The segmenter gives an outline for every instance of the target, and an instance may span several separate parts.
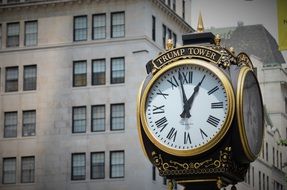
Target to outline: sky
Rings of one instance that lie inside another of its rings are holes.
[[[191,14],[193,22],[191,24],[193,28],[197,29],[197,23],[199,12],[201,12],[205,28],[216,27],[232,27],[237,26],[238,22],[242,22],[246,25],[261,24],[269,31],[274,38],[278,41],[278,32],[277,9],[277,0],[191,0],[192,6]],[[287,59],[287,51],[284,51],[283,54],[286,62]],[[287,6],[286,9],[287,12]]]

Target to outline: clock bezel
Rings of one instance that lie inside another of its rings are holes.
[[[223,138],[229,129],[231,124],[234,117],[235,107],[235,98],[233,89],[230,81],[228,77],[217,67],[212,63],[203,60],[197,59],[182,59],[184,60],[179,60],[172,63],[166,66],[157,72],[151,79],[144,90],[142,94],[142,100],[140,103],[140,107],[139,112],[142,126],[147,136],[152,143],[161,150],[169,154],[177,156],[191,156],[198,155],[205,152],[209,150],[218,144]],[[226,92],[227,100],[227,106],[228,104],[226,118],[220,131],[210,140],[206,143],[201,146],[186,150],[178,150],[169,147],[157,140],[149,129],[147,120],[145,112],[146,108],[146,103],[149,92],[153,85],[161,75],[170,70],[176,67],[186,65],[188,64],[203,67],[211,72],[218,77],[222,84]]]
[[[264,124],[263,102],[260,87],[257,79],[253,71],[250,67],[246,66],[243,66],[240,70],[238,77],[237,86],[236,99],[236,103],[237,123],[239,130],[240,140],[243,147],[243,151],[248,160],[252,162],[253,161],[257,158],[260,152],[260,148],[257,153],[253,153],[250,148],[246,132],[247,134],[246,128],[244,123],[243,104],[243,92],[244,84],[246,77],[249,72],[253,75],[256,80],[256,84],[258,85],[261,103],[262,111],[262,122],[264,126]],[[261,144],[260,146],[261,148],[263,138],[264,136],[264,128],[263,126],[261,140],[260,139]]]

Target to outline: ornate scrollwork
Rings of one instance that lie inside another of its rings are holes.
[[[237,62],[235,55],[234,57],[234,52],[231,52],[233,51],[229,49],[229,50],[220,46],[212,46],[212,50],[213,49],[219,52],[220,52],[221,56],[222,55],[218,63],[218,67],[219,66],[225,69],[226,68],[230,67],[230,65],[238,65]]]
[[[254,67],[249,57],[246,53],[241,52],[241,53],[238,54],[236,58],[237,60],[237,62],[239,66],[244,65],[245,65],[252,69],[253,71]]]
[[[152,154],[153,161],[155,165],[158,169],[161,174],[171,174],[171,175],[175,173],[180,174],[193,173],[193,172],[201,170],[201,172],[203,172],[207,171],[206,169],[212,170],[211,169],[227,168],[230,166],[231,158],[231,147],[227,147],[220,151],[219,157],[218,159],[210,158],[203,161],[186,163],[186,162],[182,163],[172,160],[167,160],[169,161],[164,160],[161,154],[157,154],[157,153],[153,151]]]

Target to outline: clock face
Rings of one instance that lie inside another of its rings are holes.
[[[232,90],[230,86],[226,86],[229,82],[218,68],[206,62],[202,61],[193,62],[191,61],[178,61],[167,68],[161,73],[156,76],[153,82],[147,89],[144,108],[145,127],[144,128],[149,138],[162,149],[169,153],[177,155],[199,154],[215,145],[223,136],[226,132],[230,123],[232,112],[231,106],[233,102]]]
[[[252,161],[255,157],[259,154],[261,147],[263,135],[263,108],[261,94],[258,82],[255,75],[250,69],[246,69],[245,76],[242,86],[243,91],[242,94],[242,100],[241,105],[243,106],[241,110],[242,110],[243,114],[241,119],[243,123],[244,129],[245,134],[243,138],[246,142],[247,147],[246,148],[250,155],[249,156]]]

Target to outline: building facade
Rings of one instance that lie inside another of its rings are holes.
[[[136,97],[141,82],[146,75],[145,64],[163,50],[167,39],[171,37],[177,45],[181,45],[181,34],[193,31],[188,23],[190,18],[190,1],[126,0],[55,0],[21,1],[1,0],[0,5],[0,66],[1,70],[0,125],[0,181],[0,189],[33,189],[37,190],[66,189],[166,189],[166,181],[160,177],[145,157],[139,143],[136,122]]]
[[[282,139],[286,139],[287,135],[286,104],[286,83],[287,81],[286,64],[282,55],[278,49],[278,45],[272,35],[267,31],[263,25],[245,25],[241,24],[236,27],[218,28],[214,28],[210,29],[211,32],[220,34],[222,37],[222,44],[227,47],[234,47],[236,53],[245,52],[249,55],[254,65],[260,86],[263,98],[265,123],[265,129],[264,140],[259,157],[255,162],[251,163],[250,167],[245,177],[245,181],[237,185],[237,189],[248,190],[281,190],[286,189],[286,168],[283,167],[286,160],[286,148],[277,144]]]

